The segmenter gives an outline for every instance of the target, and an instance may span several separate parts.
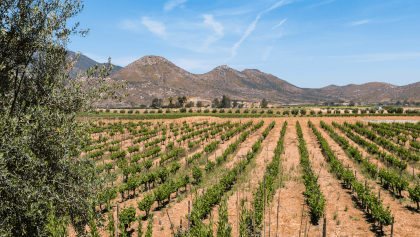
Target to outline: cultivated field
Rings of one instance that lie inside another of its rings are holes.
[[[96,170],[104,179],[103,201],[97,208],[103,210],[106,225],[110,217],[106,207],[108,200],[116,228],[118,219],[127,225],[120,225],[119,234],[125,227],[128,235],[137,236],[140,222],[143,233],[152,228],[153,236],[172,236],[176,233],[198,230],[201,221],[212,228],[215,236],[219,230],[219,219],[228,220],[233,236],[299,236],[321,236],[324,228],[328,236],[374,236],[379,235],[392,236],[416,236],[420,231],[420,214],[417,208],[420,200],[419,176],[420,172],[419,154],[420,146],[419,140],[420,126],[416,123],[396,123],[380,124],[377,120],[406,120],[417,121],[418,117],[365,117],[361,118],[323,117],[240,118],[193,117],[176,119],[136,120],[100,119],[92,120],[91,139],[81,156],[87,156],[96,161]],[[101,236],[110,236],[106,226],[100,230]],[[227,209],[218,210],[224,199],[227,204]],[[377,123],[370,123],[366,121],[373,120]],[[144,216],[150,211],[149,217]]]

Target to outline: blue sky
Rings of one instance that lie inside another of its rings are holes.
[[[85,9],[72,21],[80,21],[82,29],[90,28],[90,34],[84,38],[76,36],[71,37],[70,50],[79,51],[99,62],[106,62],[109,56],[114,64],[124,66],[146,55],[155,55],[164,57],[189,72],[201,74],[207,72],[220,65],[227,65],[237,70],[250,69],[258,69],[263,72],[272,74],[297,86],[307,88],[319,88],[333,84],[337,85],[358,84],[375,81],[400,85],[404,85],[420,81],[420,1],[416,0],[263,0],[256,1],[236,0],[223,1],[187,0],[150,1],[126,0],[112,1],[108,0],[85,0]]]

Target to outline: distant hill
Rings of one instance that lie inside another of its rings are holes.
[[[95,61],[84,55],[81,55],[75,66],[74,70],[71,71],[70,74],[73,77],[75,77],[79,72],[83,73],[88,69],[98,64],[98,66],[102,66],[103,64],[104,63],[99,63]],[[122,67],[117,65],[114,65],[114,70],[110,73],[112,74],[122,69]],[[68,56],[75,58],[75,52],[71,51],[69,51]]]
[[[189,98],[197,98],[209,100],[226,95],[235,100],[254,102],[259,102],[264,98],[273,103],[285,104],[300,103],[308,103],[343,100],[367,103],[384,101],[409,100],[420,101],[420,82],[404,86],[398,86],[386,83],[372,82],[360,85],[352,84],[341,86],[331,85],[320,89],[301,88],[270,74],[265,73],[255,69],[246,69],[242,71],[238,71],[227,66],[219,66],[204,74],[195,74],[187,72],[166,59],[158,56],[145,56],[121,69],[117,70],[109,77],[116,81],[128,81],[127,89],[130,94],[120,105],[126,106],[144,104],[150,104],[154,97],[162,99],[167,103],[169,97],[187,96]],[[91,62],[86,60],[86,65]]]

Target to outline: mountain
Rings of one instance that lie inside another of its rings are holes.
[[[83,74],[86,70],[98,64],[98,66],[102,66],[103,64],[104,63],[99,63],[95,61],[84,55],[81,55],[78,61],[76,62],[75,67],[70,73],[71,76],[74,77],[80,72]],[[120,66],[114,65],[114,68],[112,72],[110,73],[112,74],[118,71],[123,68]],[[68,56],[72,58],[75,58],[75,52],[71,51],[69,51]]]
[[[235,100],[254,102],[259,102],[264,98],[273,103],[289,104],[323,102],[327,101],[350,100],[360,103],[403,100],[409,100],[420,101],[420,82],[404,86],[397,86],[390,84],[378,82],[373,82],[360,85],[352,84],[341,86],[331,85],[320,89],[301,88],[270,74],[265,73],[255,69],[246,69],[242,71],[238,71],[225,65],[219,66],[204,74],[195,74],[185,71],[163,57],[155,56],[145,56],[121,69],[115,72],[110,76],[113,81],[128,81],[126,88],[130,94],[120,105],[124,106],[144,104],[150,104],[153,98],[161,98],[167,103],[170,96],[176,99],[179,96],[186,96],[191,99],[211,100],[226,95]]]

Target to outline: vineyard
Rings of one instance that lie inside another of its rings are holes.
[[[361,118],[329,117],[277,117],[253,118],[183,117],[175,116],[171,119],[140,120],[124,118],[86,117],[79,119],[84,123],[89,123],[89,137],[85,137],[82,155],[95,163],[95,170],[103,180],[96,209],[102,213],[102,223],[92,221],[86,229],[96,236],[377,236],[411,236],[415,233],[420,233],[420,139],[420,123],[378,123],[364,122]]]

